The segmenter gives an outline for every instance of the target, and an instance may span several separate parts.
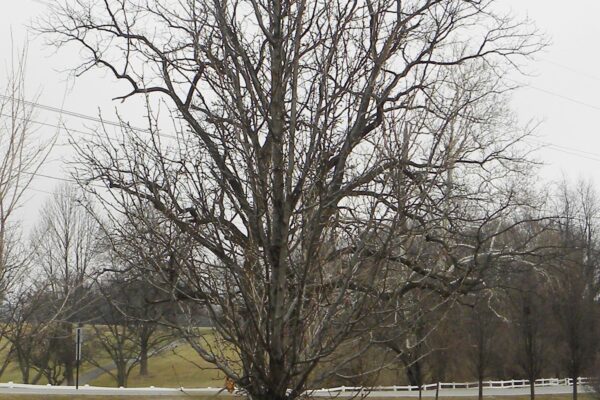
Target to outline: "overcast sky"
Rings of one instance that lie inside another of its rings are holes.
[[[532,76],[521,80],[529,84],[513,94],[513,106],[521,122],[541,121],[535,133],[545,147],[536,153],[535,157],[546,164],[541,173],[546,180],[559,180],[563,174],[572,179],[590,178],[600,185],[600,127],[600,87],[599,52],[600,24],[597,19],[600,14],[600,0],[586,0],[562,1],[556,0],[498,0],[503,6],[510,7],[516,15],[527,16],[548,36],[552,44],[527,67]],[[43,41],[28,32],[27,24],[45,11],[44,0],[7,1],[0,16],[0,51],[2,63],[0,76],[4,77],[4,70],[10,63],[11,41],[18,47],[29,41],[28,74],[28,98],[39,95],[38,103],[97,117],[100,108],[105,115],[110,116],[117,104],[110,99],[120,93],[119,88],[106,76],[95,73],[73,80],[65,70],[77,60],[77,52],[62,51],[58,54],[43,45]],[[45,177],[36,177],[23,210],[31,222],[48,194],[60,181]],[[44,175],[66,178],[65,163],[71,153],[63,132],[49,163],[44,169]],[[40,109],[35,116],[36,121],[55,124],[59,114]],[[95,124],[78,118],[65,116],[64,123],[71,128],[78,129]],[[142,122],[133,107],[124,112],[129,119]],[[50,135],[54,133],[51,128],[41,126],[39,135]]]

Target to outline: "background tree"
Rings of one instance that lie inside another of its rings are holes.
[[[529,268],[528,270],[516,277],[521,280],[517,285],[518,292],[511,295],[513,323],[515,335],[518,339],[518,343],[516,359],[529,381],[530,387],[530,399],[535,399],[535,382],[540,376],[546,361],[546,350],[548,335],[547,331],[549,325],[547,321],[551,312],[550,302],[546,291],[549,285],[545,281],[546,277]]]
[[[491,305],[491,299],[483,293],[477,298],[473,306],[466,310],[466,315],[468,331],[468,340],[467,344],[469,347],[468,355],[472,370],[475,375],[478,382],[478,396],[479,400],[483,399],[483,382],[495,356],[495,349],[494,342],[497,337],[497,332],[501,322]]]
[[[115,380],[118,386],[127,386],[127,381],[134,368],[139,366],[140,375],[148,375],[148,359],[174,340],[172,333],[162,325],[164,313],[170,311],[169,306],[160,302],[162,293],[150,284],[151,280],[136,275],[140,270],[138,263],[144,263],[143,258],[136,257],[137,252],[132,254],[126,243],[120,243],[117,249],[122,250],[128,247],[127,258],[121,258],[124,253],[119,253],[113,248],[108,248],[103,255],[104,274],[99,275],[96,284],[96,292],[100,299],[97,303],[98,311],[92,321],[95,334],[95,339],[106,355],[113,361],[116,371],[112,371],[112,366],[108,368],[101,363],[103,357],[96,361],[98,354],[88,357],[90,362],[110,374]],[[135,269],[131,268],[131,264],[136,265]]]
[[[4,300],[5,322],[9,327],[5,332],[4,339],[11,344],[11,350],[6,360],[12,359],[17,363],[22,382],[36,384],[41,378],[46,377],[51,384],[62,384],[63,377],[55,375],[56,357],[52,356],[63,349],[52,339],[55,335],[54,327],[55,310],[51,305],[54,301],[46,285],[38,281],[29,281],[23,280],[16,291]]]
[[[555,283],[553,308],[558,328],[559,336],[563,342],[561,358],[573,383],[573,399],[576,400],[578,395],[578,378],[593,365],[596,356],[598,333],[597,317],[598,313],[597,305],[589,291],[588,281],[583,275],[577,262],[563,259],[562,261],[564,270],[557,276],[559,280]]]
[[[0,86],[0,296],[4,296],[12,283],[10,278],[19,273],[15,271],[23,264],[20,248],[20,232],[19,225],[14,220],[16,211],[24,203],[26,190],[30,187],[36,173],[44,163],[52,148],[56,138],[56,134],[50,135],[46,134],[43,139],[39,137],[33,124],[34,109],[31,103],[25,102],[26,92],[26,69],[27,47],[22,52],[12,55],[12,61],[11,68]]]
[[[56,332],[57,340],[62,341],[62,345],[55,344],[63,352],[60,357],[64,370],[65,379],[69,385],[74,385],[75,347],[73,332],[74,324],[88,320],[93,309],[95,299],[92,295],[91,286],[93,281],[91,278],[98,265],[99,249],[99,230],[96,221],[79,202],[77,190],[71,186],[63,185],[58,188],[53,196],[45,205],[41,214],[41,220],[32,235],[36,250],[35,261],[39,268],[42,276],[48,283],[49,297],[54,307],[51,314],[56,316]]]
[[[92,326],[94,331],[93,342],[102,351],[86,358],[91,364],[103,370],[114,378],[117,387],[126,387],[129,376],[132,370],[141,363],[141,347],[136,324],[119,308],[127,306],[127,300],[132,299],[123,290],[130,289],[110,279],[105,279],[98,288],[103,300],[98,304],[100,311]],[[112,361],[112,365],[106,365],[106,356]]]
[[[563,182],[558,188],[557,207],[559,217],[557,221],[558,241],[563,250],[562,255],[555,263],[553,307],[560,337],[564,344],[562,355],[564,364],[573,382],[573,399],[577,400],[578,392],[577,380],[583,372],[593,365],[597,349],[598,330],[597,319],[598,308],[595,300],[597,296],[598,256],[597,247],[597,220],[599,212],[597,197],[592,186],[588,183],[580,181],[573,187]]]
[[[140,375],[148,375],[148,360],[150,353],[156,351],[157,347],[175,339],[174,332],[167,327],[174,325],[181,314],[173,297],[173,291],[187,291],[178,276],[182,260],[192,256],[189,239],[183,239],[173,225],[149,208],[142,210],[142,215],[135,214],[135,209],[125,214],[123,220],[118,224],[102,224],[105,247],[105,265],[103,271],[111,274],[113,283],[127,291],[128,295],[120,301],[117,310],[121,311],[125,319],[136,326],[140,347]]]

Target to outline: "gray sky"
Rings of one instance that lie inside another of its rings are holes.
[[[552,43],[527,69],[533,76],[520,80],[529,84],[513,94],[513,106],[522,124],[532,121],[542,122],[536,130],[537,140],[547,146],[535,154],[536,159],[546,163],[541,172],[545,180],[559,180],[563,174],[571,179],[588,178],[600,185],[600,148],[600,98],[595,94],[600,93],[599,49],[600,27],[596,17],[600,14],[600,0],[575,0],[570,2],[555,0],[498,0],[499,5],[511,8],[515,14],[529,17],[548,36]],[[65,51],[55,54],[53,49],[44,47],[42,40],[29,33],[26,26],[46,9],[42,2],[54,0],[29,0],[5,1],[5,6],[0,14],[0,31],[1,77],[10,62],[11,38],[17,48],[29,41],[28,74],[28,99],[39,94],[39,103],[97,117],[100,108],[105,117],[114,118],[114,109],[118,104],[110,99],[123,91],[109,76],[97,72],[88,74],[74,81],[67,72],[60,72],[77,61],[77,50]],[[60,182],[39,176],[33,183],[27,203],[21,211],[27,215],[26,222],[30,225],[48,194]],[[72,153],[66,143],[67,136],[61,132],[59,142],[42,174],[66,178],[65,162]],[[64,115],[64,124],[73,129],[95,126],[92,122]],[[58,121],[59,114],[40,109],[34,118],[40,122],[54,124]],[[132,121],[142,123],[141,111],[127,105],[122,114]],[[41,126],[38,135],[51,135],[55,132],[50,128]]]

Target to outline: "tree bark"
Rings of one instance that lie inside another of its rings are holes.
[[[117,386],[120,387],[126,387],[127,385],[127,371],[126,373],[127,365],[127,361],[123,361],[117,365]]]
[[[144,335],[143,334],[141,338],[140,349],[140,375],[143,376],[147,376],[148,374],[148,337]]]
[[[64,376],[68,386],[72,386],[75,384],[74,375],[74,365],[73,360],[69,359],[65,361],[65,369]]]
[[[27,368],[21,368],[22,382],[25,384],[29,384],[29,369]]]
[[[73,327],[71,323],[65,323],[65,335],[66,339],[63,344],[66,348],[65,349],[66,352],[64,360],[64,365],[65,369],[64,373],[64,377],[67,383],[67,385],[72,386],[75,384],[75,379],[74,375],[75,369],[75,345]]]

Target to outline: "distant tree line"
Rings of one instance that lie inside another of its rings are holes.
[[[408,384],[416,386],[438,381],[482,381],[488,379],[527,379],[532,382],[541,377],[579,377],[595,373],[598,336],[598,270],[598,220],[600,208],[594,187],[580,181],[576,184],[561,183],[544,204],[549,217],[533,219],[506,235],[498,235],[496,246],[509,259],[487,269],[468,293],[450,297],[446,293],[421,290],[412,292],[411,302],[374,323],[380,302],[370,305],[375,315],[360,322],[367,327],[376,323],[379,328],[359,339],[369,342],[364,351],[349,360],[326,384],[333,385],[359,385]],[[144,249],[132,226],[127,232],[103,223],[82,202],[82,192],[67,185],[58,188],[41,213],[42,218],[31,238],[27,262],[21,266],[23,272],[6,293],[0,310],[3,358],[0,373],[11,363],[18,366],[23,383],[37,383],[43,378],[52,384],[73,383],[75,359],[74,329],[82,323],[85,333],[84,360],[110,374],[118,386],[125,386],[133,369],[138,368],[140,374],[148,374],[150,356],[178,340],[202,341],[195,329],[200,326],[215,326],[225,317],[222,313],[210,314],[207,308],[190,307],[184,299],[173,298],[172,290],[191,290],[179,276],[179,264],[192,253],[189,242],[177,237],[174,229],[149,212],[143,220],[169,239]],[[529,241],[527,254],[518,255],[524,241]],[[315,370],[315,375],[328,366],[325,359]],[[344,345],[339,350],[341,355],[350,349]],[[535,397],[535,387],[531,385],[531,398]]]
[[[338,377],[334,384],[397,384],[398,380],[414,386],[437,382],[464,382],[479,381],[479,397],[482,397],[482,381],[489,379],[527,379],[531,383],[542,377],[569,377],[575,382],[582,376],[597,377],[600,310],[598,286],[600,260],[598,231],[600,219],[600,201],[592,184],[581,181],[575,184],[564,182],[559,184],[546,205],[554,216],[543,222],[532,222],[521,226],[522,232],[512,232],[500,246],[519,247],[523,241],[534,240],[538,250],[522,258],[518,257],[501,268],[491,268],[482,280],[482,285],[452,304],[431,311],[430,307],[440,302],[419,300],[405,328],[400,323],[382,331],[378,338],[380,345],[372,355],[357,361]],[[389,360],[389,371],[384,374],[375,367],[382,360]],[[573,384],[573,399],[578,397],[578,385]],[[530,397],[535,398],[535,386],[530,384]],[[402,371],[400,376],[390,371]],[[370,374],[360,373],[371,370]]]

